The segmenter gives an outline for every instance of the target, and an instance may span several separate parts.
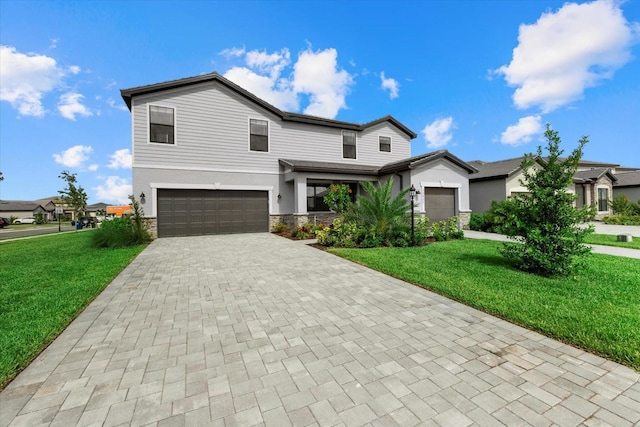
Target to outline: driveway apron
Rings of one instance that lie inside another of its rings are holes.
[[[70,326],[0,394],[0,426],[71,425],[141,425],[288,426],[430,425],[441,426],[497,425],[630,426],[640,423],[640,375],[636,371],[514,325],[419,288],[303,244],[265,233],[257,234],[158,239],[142,252]]]

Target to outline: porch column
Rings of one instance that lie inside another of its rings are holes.
[[[297,214],[307,214],[307,178],[305,177],[296,176],[294,180],[294,194],[295,192],[294,213]]]

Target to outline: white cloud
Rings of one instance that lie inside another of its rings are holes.
[[[235,47],[231,48],[225,49],[219,53],[229,59],[232,57],[239,57],[244,55],[246,51],[245,47],[240,48]]]
[[[507,145],[516,146],[528,143],[532,140],[533,136],[540,134],[542,131],[541,116],[537,115],[533,116],[529,116],[520,118],[517,124],[509,126],[507,128],[501,135],[500,142]]]
[[[246,53],[246,62],[248,66],[254,68],[263,73],[269,73],[271,80],[277,80],[284,68],[290,64],[290,54],[289,50],[285,48],[278,52],[270,54],[266,53],[267,52],[251,51]]]
[[[394,99],[398,97],[399,85],[398,81],[392,78],[386,78],[384,72],[381,72],[380,76],[381,78],[381,85],[382,89],[389,90],[390,99]]]
[[[344,70],[338,69],[337,60],[337,52],[334,48],[321,51],[312,51],[311,48],[301,52],[293,66],[293,73],[289,76],[283,76],[285,69],[291,66],[290,52],[286,48],[274,53],[256,50],[247,52],[243,49],[233,48],[220,52],[224,55],[244,56],[246,67],[234,67],[227,71],[224,76],[259,97],[283,110],[292,111],[299,110],[299,97],[306,94],[309,98],[304,113],[329,118],[335,118],[341,108],[346,108],[345,98],[353,81],[352,76]]]
[[[111,156],[111,161],[108,165],[108,167],[114,169],[127,168],[131,168],[132,164],[132,157],[131,153],[129,149],[121,149],[115,151]]]
[[[440,148],[445,146],[452,140],[452,130],[454,126],[453,118],[451,116],[441,119],[437,119],[423,128],[422,132],[427,143],[427,148]]]
[[[93,152],[93,148],[90,146],[76,145],[58,154],[53,154],[53,157],[56,163],[60,164],[66,167],[75,168],[82,167],[84,163],[89,159],[89,155]]]
[[[127,179],[116,176],[107,176],[109,177],[103,178],[104,184],[93,188],[98,199],[104,202],[110,202],[116,204],[129,204],[128,196],[132,193],[132,186]]]
[[[119,110],[127,112],[129,111],[127,107],[123,104],[121,102],[117,103],[113,98],[108,98],[107,100],[107,104],[111,107]]]
[[[555,13],[544,13],[535,24],[520,26],[518,39],[519,45],[514,49],[511,64],[500,67],[495,73],[503,75],[509,85],[517,87],[513,95],[513,100],[516,107],[522,109],[539,106],[543,112],[549,112],[581,98],[586,88],[593,87],[603,80],[612,77],[615,71],[623,66],[631,59],[630,46],[640,38],[640,25],[626,22],[618,3],[611,0],[601,0],[583,4],[567,3]]]
[[[58,110],[62,116],[68,119],[75,121],[77,115],[85,117],[92,116],[93,114],[86,106],[82,105],[80,101],[85,97],[82,94],[70,92],[60,95],[59,101]]]
[[[89,165],[87,169],[90,171],[94,172],[98,170],[99,169],[99,165],[97,164],[92,164],[90,165]]]
[[[328,118],[335,118],[341,108],[346,108],[345,98],[353,81],[352,77],[345,69],[339,70],[337,63],[337,50],[332,48],[321,51],[315,52],[309,49],[300,53],[297,61],[294,66],[293,86],[296,92],[309,95],[309,104],[303,113]]]
[[[68,71],[75,75],[79,74],[81,72],[81,68],[78,66],[70,66]]]
[[[287,81],[278,82],[273,80],[270,76],[260,75],[244,67],[234,67],[227,71],[223,76],[260,98],[277,107],[288,111],[297,110],[299,106],[296,94],[288,85]]]
[[[0,100],[9,102],[21,115],[28,116],[42,117],[45,113],[45,109],[42,104],[42,97],[60,85],[64,74],[63,70],[59,68],[54,58],[43,55],[19,53],[14,47],[1,45],[0,50],[0,79],[2,83],[0,87]]]

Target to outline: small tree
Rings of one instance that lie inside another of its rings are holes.
[[[88,197],[82,186],[77,185],[77,180],[76,173],[72,174],[65,170],[58,176],[65,181],[67,185],[65,189],[57,191],[60,195],[60,200],[65,204],[69,206],[73,209],[75,216],[75,220],[79,217],[81,212],[84,213]]]
[[[149,220],[144,217],[144,212],[140,204],[133,195],[129,195],[129,199],[131,202],[133,213],[131,217],[133,237],[135,244],[147,243],[152,239],[148,230],[149,226]]]
[[[328,205],[330,209],[334,210],[336,213],[341,214],[345,212],[349,207],[351,203],[351,195],[352,191],[348,184],[337,184],[333,183],[327,188],[325,196],[323,198],[324,202]]]
[[[590,252],[590,248],[584,244],[585,235],[593,232],[593,227],[586,227],[582,224],[593,219],[595,213],[593,205],[577,209],[574,205],[577,195],[567,192],[567,187],[573,183],[573,178],[583,153],[583,147],[589,142],[586,136],[580,139],[578,147],[565,159],[561,159],[560,136],[547,125],[545,133],[548,155],[545,159],[542,155],[542,148],[538,146],[537,155],[530,154],[526,155],[521,165],[525,179],[520,183],[528,189],[529,194],[520,194],[509,200],[503,207],[508,219],[502,226],[503,233],[520,243],[505,243],[501,251],[503,255],[520,269],[546,276],[567,275],[583,264],[584,256]]]

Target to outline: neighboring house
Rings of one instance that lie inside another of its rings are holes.
[[[94,217],[100,216],[101,217],[106,215],[107,204],[102,202],[101,202],[85,206],[85,216],[89,216]]]
[[[469,180],[470,190],[470,207],[473,212],[484,212],[490,209],[492,201],[500,201],[519,193],[528,193],[527,188],[523,186],[522,181],[524,177],[521,166],[524,156],[495,162],[472,161],[468,163],[477,169],[478,173],[472,175]],[[576,206],[596,204],[597,208],[596,220],[612,213],[610,203],[613,192],[613,185],[616,181],[615,168],[619,165],[589,161],[580,161],[577,172],[574,176],[574,183],[568,187],[568,191],[578,195]]]
[[[629,200],[636,203],[640,202],[640,170],[634,170],[632,171],[619,171],[616,173],[617,181],[613,187],[613,196],[625,195]]]
[[[0,201],[0,217],[10,218],[13,217],[19,218],[30,217],[34,217],[38,214],[43,214],[43,218],[46,213],[45,208],[38,203],[29,201]]]
[[[205,75],[123,90],[121,94],[132,115],[133,189],[145,212],[155,226],[159,237],[246,232],[267,232],[274,223],[281,221],[293,224],[330,221],[330,212],[322,198],[331,183],[342,182],[352,187],[354,196],[360,191],[358,183],[364,180],[378,182],[394,177],[396,188],[413,186],[421,192],[417,202],[417,214],[444,213],[462,216],[466,222],[470,214],[468,174],[476,170],[445,150],[410,158],[410,143],[416,134],[390,115],[363,125],[282,111],[216,73]]]

